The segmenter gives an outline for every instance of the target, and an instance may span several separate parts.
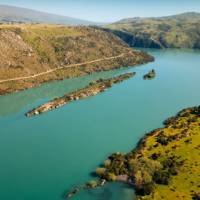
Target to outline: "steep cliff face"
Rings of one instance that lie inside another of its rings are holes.
[[[54,25],[0,25],[0,93],[2,94],[35,86],[44,82],[54,80],[83,75],[98,71],[108,70],[124,66],[130,66],[147,62],[153,60],[153,58],[145,53],[128,48],[128,46],[117,37],[112,34],[97,28],[87,27],[70,27]],[[19,81],[14,79],[22,77]],[[1,80],[12,80],[10,81],[3,81]]]
[[[106,26],[107,30],[114,33],[126,42],[133,47],[158,48],[200,48],[200,14],[196,13],[187,13],[183,14],[166,17],[154,18],[135,18],[125,19],[110,25]]]
[[[159,41],[157,41],[151,38],[143,33],[136,35],[138,34],[134,34],[127,31],[114,30],[108,29],[104,29],[104,30],[109,32],[112,33],[117,36],[121,39],[131,47],[149,48],[159,48],[157,49],[163,48],[167,48],[163,42],[163,44]]]

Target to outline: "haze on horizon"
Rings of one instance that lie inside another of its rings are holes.
[[[31,1],[23,0],[0,0],[0,4],[9,5],[26,8],[62,15],[91,21],[102,22],[112,22],[120,20],[124,18],[135,17],[151,17],[166,16],[175,14],[179,14],[185,12],[200,12],[200,0],[175,0],[177,1],[171,0],[166,1],[154,0],[103,0],[99,1],[93,0],[56,0],[29,0]]]

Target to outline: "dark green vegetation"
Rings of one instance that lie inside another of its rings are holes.
[[[108,30],[112,32],[118,36],[131,46],[134,47],[157,48],[200,48],[200,13],[186,13],[167,17],[151,18],[135,18],[125,19],[107,26]]]
[[[155,70],[152,70],[150,71],[146,74],[143,76],[144,81],[145,80],[149,80],[155,78],[156,74]]]
[[[105,71],[123,67],[132,66],[153,61],[153,57],[137,50],[132,49],[118,38],[112,34],[92,27],[69,27],[58,25],[33,25],[23,24],[21,25],[0,25],[0,96],[1,95],[24,89],[33,87],[45,82],[84,75],[90,74],[94,72]],[[5,82],[1,82],[3,80],[9,80],[22,77],[23,79],[9,81]],[[24,79],[23,77],[30,77]],[[42,74],[39,77],[38,74]],[[59,68],[59,70],[54,70]]]
[[[193,199],[199,199],[200,195],[200,150],[200,107],[192,107],[184,110],[177,114],[177,116],[170,118],[164,122],[165,127],[153,131],[146,135],[139,143],[137,148],[129,153],[125,154],[119,153],[115,153],[108,158],[104,163],[104,167],[98,168],[96,171],[100,178],[109,181],[121,180],[125,181],[133,186],[139,199],[149,200],[154,199],[159,200],[164,199],[168,200],[175,199],[182,199],[186,200]]]
[[[88,25],[94,24],[94,22],[84,21],[86,20],[77,19],[69,17],[46,13],[24,8],[17,7],[5,5],[0,5],[0,23],[43,23],[54,24],[73,25]]]
[[[39,108],[34,109],[26,114],[26,116],[30,117],[36,115],[38,115],[51,110],[56,109],[70,102],[82,99],[92,96],[94,96],[105,91],[107,89],[111,87],[112,87],[113,84],[116,84],[132,77],[136,74],[134,73],[125,73],[127,74],[119,75],[119,76],[108,79],[100,79],[94,82],[91,82],[89,85],[82,89],[76,91],[69,94],[64,95],[63,97],[57,98],[43,105],[38,107]]]

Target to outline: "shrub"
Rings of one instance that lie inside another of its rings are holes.
[[[158,172],[157,170],[154,174],[153,179],[155,183],[159,184],[168,185],[169,183],[170,177],[170,173],[168,171],[160,170]]]
[[[151,182],[152,183],[147,183],[143,185],[143,187],[139,189],[140,188],[135,188],[136,190],[137,195],[146,196],[144,195],[149,195],[153,192],[154,186],[155,185]]]
[[[105,87],[108,88],[112,87],[112,83],[110,81],[106,81],[105,83]]]
[[[105,175],[106,169],[104,168],[97,168],[96,170],[96,174],[101,177],[104,175]]]
[[[152,192],[153,188],[152,176],[147,172],[145,171],[137,171],[137,173],[135,175],[134,182],[136,193],[139,195],[148,195]]]
[[[106,167],[110,166],[111,162],[109,159],[108,159],[104,161],[104,166]]]
[[[151,156],[151,157],[153,160],[157,160],[161,155],[160,153],[153,153]]]
[[[164,133],[160,133],[157,137],[157,142],[161,144],[162,145],[168,145],[168,138]]]
[[[183,164],[184,161],[178,161],[178,158],[173,156],[171,156],[164,160],[162,164],[163,164],[164,169],[168,170],[171,175],[176,175],[178,174],[178,170],[179,166]]]
[[[194,193],[192,196],[192,200],[200,200],[200,193]]]
[[[109,181],[116,181],[117,177],[114,173],[107,173],[105,176],[106,180]]]

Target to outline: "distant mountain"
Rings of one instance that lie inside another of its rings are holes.
[[[96,24],[96,23],[83,20],[69,17],[52,14],[47,13],[33,10],[29,9],[16,7],[12,6],[4,5],[0,5],[0,23],[6,23],[10,22],[17,23],[43,23],[54,24],[73,25],[92,25]]]
[[[130,23],[135,21],[136,22],[148,20],[199,20],[200,18],[200,13],[194,12],[186,12],[188,13],[183,13],[175,15],[166,16],[160,17],[150,17],[146,18],[138,17],[130,18],[126,18],[114,23],[114,24],[125,23]]]
[[[115,23],[105,26],[108,31],[112,32],[118,36],[126,42],[131,46],[137,47],[156,48],[200,48],[200,13],[191,12],[185,13],[177,15],[163,17],[141,18],[132,18],[124,19]]]
[[[171,19],[178,20],[182,20],[191,21],[195,21],[200,19],[200,13],[194,12],[186,12],[188,13],[183,13],[181,14],[168,16],[162,17],[159,18],[164,20],[167,19],[171,20],[169,19],[173,20]]]

